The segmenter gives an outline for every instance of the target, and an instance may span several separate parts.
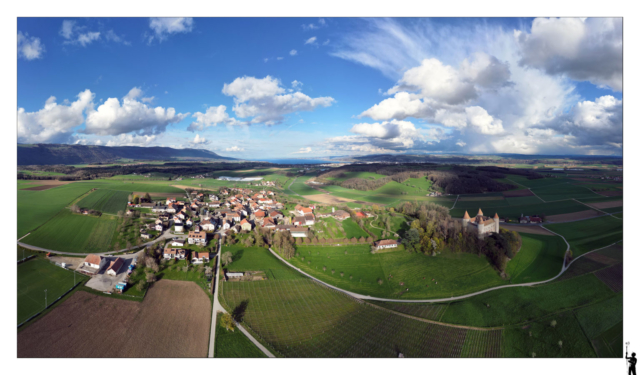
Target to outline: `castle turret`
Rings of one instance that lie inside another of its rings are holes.
[[[477,227],[478,227],[478,237],[482,237],[484,232],[485,225],[483,220],[481,215],[479,218],[479,219]]]
[[[479,209],[477,216],[484,216],[482,211],[483,210]]]
[[[495,223],[495,232],[498,233],[499,233],[499,217],[497,213],[498,212],[496,212],[493,219]]]
[[[466,228],[470,220],[470,217],[467,211],[466,210],[462,220],[462,224],[464,228]]]

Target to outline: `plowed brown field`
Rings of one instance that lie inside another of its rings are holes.
[[[554,215],[547,216],[547,220],[550,222],[555,222],[555,223],[571,221],[585,219],[603,215],[602,212],[594,210],[586,210],[582,211],[573,213]]]
[[[52,311],[18,334],[18,357],[207,357],[211,312],[211,301],[200,287],[192,282],[165,280],[159,280],[148,292],[143,303],[100,296],[81,291],[77,292]]]

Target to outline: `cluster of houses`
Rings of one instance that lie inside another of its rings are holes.
[[[205,263],[210,261],[210,256],[209,252],[203,252],[195,251],[191,252],[190,250],[181,248],[179,248],[185,244],[184,240],[174,239],[170,244],[170,245],[165,248],[163,252],[163,258],[169,260],[175,259],[180,260],[184,260],[189,258],[190,253],[192,253],[191,260],[192,263],[197,264]]]
[[[527,216],[521,214],[521,217],[519,219],[519,223],[523,224],[526,223],[541,223],[543,222],[542,218],[537,215]]]

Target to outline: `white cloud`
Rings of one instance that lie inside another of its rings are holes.
[[[187,17],[185,18],[181,17],[179,18],[163,17],[161,18],[150,18],[149,26],[155,34],[148,38],[148,42],[151,43],[154,39],[158,39],[161,42],[165,40],[169,35],[179,33],[188,33],[192,31],[194,23],[193,18]]]
[[[190,114],[176,113],[175,108],[166,108],[160,107],[152,108],[141,102],[136,100],[142,93],[140,89],[134,87],[122,100],[122,104],[117,98],[109,98],[95,110],[89,110],[86,120],[86,127],[84,132],[88,134],[105,135],[115,135],[132,132],[136,132],[140,135],[158,134],[164,132],[169,124],[178,123]]]
[[[237,146],[231,146],[233,147],[226,148],[225,151],[230,152],[243,152],[244,150],[245,149]]]
[[[312,152],[312,148],[310,147],[304,147],[302,148],[301,148],[297,151],[292,153],[297,154],[304,154]]]
[[[111,29],[106,32],[105,37],[106,41],[111,41],[117,43],[121,43],[125,45],[129,46],[132,44],[128,41],[124,40],[124,37],[118,35]]]
[[[323,45],[327,45],[331,42],[330,41],[328,38],[326,41],[321,44]]]
[[[97,31],[87,31],[87,26],[77,26],[77,22],[72,20],[63,20],[61,28],[59,34],[65,39],[64,44],[80,45],[83,47],[85,47],[97,40],[100,39],[101,33]],[[112,35],[110,35],[110,39],[114,34],[112,30]]]
[[[283,60],[285,58],[283,57],[278,57],[275,59],[279,60]]]
[[[386,99],[361,113],[358,117],[369,117],[375,120],[380,120],[397,119],[401,120],[407,117],[425,118],[433,116],[434,111],[429,101],[422,100],[411,94],[406,92],[398,92],[391,98]]]
[[[191,116],[197,119],[188,126],[187,130],[190,131],[202,130],[207,127],[214,126],[221,124],[233,126],[234,125],[245,125],[247,124],[230,117],[226,110],[226,106],[221,105],[219,106],[212,106],[206,109],[205,113],[197,112]]]
[[[152,103],[155,98],[155,96],[150,96],[152,97],[145,97],[141,98],[141,101],[144,103]]]
[[[416,141],[424,141],[425,137],[420,132],[413,123],[406,121],[393,120],[380,123],[362,123],[354,125],[349,132],[357,134],[366,138],[372,144],[377,147],[388,149],[405,149],[413,147]]]
[[[190,141],[189,144],[191,147],[200,148],[207,145],[211,144],[213,142],[210,140],[208,140],[204,137],[200,137],[197,133],[193,140]]]
[[[22,58],[28,60],[32,60],[41,58],[45,50],[44,46],[38,37],[29,37],[29,34],[18,31],[17,38],[17,44],[18,58]]]
[[[297,55],[297,51],[294,49],[292,50],[288,53],[292,56],[293,56]]]
[[[522,54],[519,64],[541,69],[550,74],[565,74],[572,79],[580,81],[590,81],[596,85],[609,87],[614,90],[622,91],[622,18],[537,18],[532,22],[530,34],[516,29],[514,34],[521,48]]]
[[[315,37],[311,37],[304,42],[305,45],[312,44],[316,43],[317,37],[313,36]]]
[[[23,143],[64,143],[69,141],[75,128],[81,125],[84,121],[84,111],[91,108],[94,95],[90,90],[86,90],[78,94],[76,101],[67,105],[56,103],[56,98],[52,96],[46,102],[44,108],[36,112],[26,112],[24,108],[19,108],[18,113],[18,142]]]
[[[457,140],[459,141],[455,144],[458,146],[462,147],[466,146],[466,143],[461,140]]]
[[[291,83],[293,89],[301,89],[303,85],[303,83],[299,81],[295,80]]]
[[[466,107],[465,111],[469,125],[475,127],[478,132],[482,134],[496,135],[504,132],[501,120],[493,118],[484,108],[478,106]]]
[[[138,146],[145,147],[150,146],[153,142],[157,140],[157,135],[147,135],[125,134],[121,134],[112,138],[107,141],[106,146],[112,147],[115,146]],[[96,141],[100,143],[100,140]]]
[[[285,90],[281,85],[279,80],[268,76],[261,79],[246,76],[236,79],[232,82],[224,85],[222,91],[225,95],[234,97],[234,105],[233,110],[238,118],[252,118],[249,122],[271,125],[281,122],[286,114],[302,111],[312,111],[318,107],[329,107],[335,100],[330,97],[324,97],[312,98],[300,92],[285,94]]]

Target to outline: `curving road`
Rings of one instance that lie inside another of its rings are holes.
[[[445,298],[412,300],[402,299],[392,299],[368,296],[363,295],[339,288],[316,278],[303,271],[286,261],[270,248],[269,249],[272,254],[287,265],[315,281],[335,290],[342,292],[358,299],[388,302],[417,303],[428,303],[447,302],[464,299],[486,293],[492,291],[506,288],[517,287],[526,287],[539,285],[553,281],[558,278],[578,259],[590,253],[600,250],[620,242],[617,241],[612,244],[587,252],[575,258],[568,264],[564,260],[562,270],[553,278],[546,280],[534,282],[518,284],[511,284],[493,287],[483,290],[459,296]],[[567,253],[570,249],[570,245],[564,237],[544,227],[543,228],[552,233],[561,237],[567,245],[567,249],[565,253],[565,259]]]

